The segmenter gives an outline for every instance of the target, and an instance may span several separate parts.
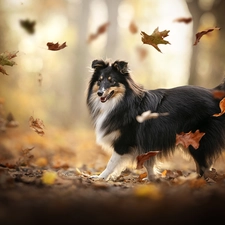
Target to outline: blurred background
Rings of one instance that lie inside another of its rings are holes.
[[[95,59],[107,59],[113,62],[118,59],[127,61],[129,65],[133,79],[147,88],[152,89],[165,87],[166,88],[189,84],[199,85],[210,88],[215,86],[221,82],[225,76],[225,19],[224,15],[225,9],[225,1],[219,0],[152,0],[58,0],[0,0],[0,53],[18,51],[17,56],[13,60],[17,63],[13,67],[3,66],[9,75],[0,74],[0,98],[4,106],[4,115],[10,112],[18,123],[17,134],[23,129],[29,129],[29,116],[42,119],[46,128],[45,133],[50,133],[52,127],[77,133],[81,130],[94,132],[91,124],[86,105],[86,91],[88,82],[91,76],[91,62]],[[150,35],[158,27],[160,31],[169,30],[169,36],[165,38],[171,45],[159,45],[162,54],[149,45],[144,45],[141,40],[140,32],[143,31]],[[195,34],[200,31],[211,28],[216,26],[221,27],[220,31],[216,30],[203,36],[198,44],[194,46]],[[49,51],[47,45],[48,41],[61,44],[66,42],[67,47],[57,51]],[[28,21],[33,23],[34,32],[29,32],[28,27],[21,26],[21,21]],[[189,18],[193,19],[190,23],[176,22],[176,18]],[[104,31],[94,38],[93,36],[103,24],[107,24]],[[62,139],[64,134],[60,133],[50,142]],[[87,141],[84,134],[82,141]]]

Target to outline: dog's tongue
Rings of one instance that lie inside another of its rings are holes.
[[[107,98],[108,97],[101,97],[100,100],[102,103],[106,102]]]

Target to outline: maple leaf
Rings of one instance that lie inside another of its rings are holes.
[[[181,17],[173,20],[175,21],[173,22],[177,22],[181,23],[182,22],[187,24],[191,22],[192,20],[192,18],[191,17],[185,18],[186,17]]]
[[[35,33],[35,26],[36,22],[35,21],[31,21],[28,19],[24,20],[20,20],[20,24],[22,28],[24,28],[27,32],[27,33],[31,34]]]
[[[144,167],[143,166],[144,162],[148,160],[150,158],[158,154],[160,151],[150,151],[148,152],[137,156],[137,165],[136,169],[140,169]]]
[[[99,26],[97,30],[94,34],[90,34],[87,42],[89,43],[94,40],[101,34],[105,33],[110,23],[108,22],[105,23]]]
[[[5,75],[8,75],[5,69],[0,65],[0,72]]]
[[[151,35],[149,35],[142,31],[141,32],[142,39],[141,39],[144,44],[148,44],[153,46],[154,48],[160,52],[161,52],[161,51],[158,46],[160,44],[171,44],[167,41],[163,39],[168,36],[169,30],[165,30],[160,32],[159,33],[158,26]]]
[[[57,42],[58,43],[49,42],[47,43],[48,49],[48,50],[57,51],[62,49],[66,47],[67,47],[66,42],[65,42],[62,44],[61,45]]]
[[[29,125],[31,129],[32,129],[41,136],[45,135],[44,134],[44,131],[43,130],[45,127],[42,120],[38,118],[34,120],[35,119],[31,116],[29,120]]]
[[[214,117],[218,117],[224,114],[225,112],[225,98],[224,98],[220,101],[219,106],[221,110],[221,112],[213,115]]]
[[[0,65],[5,66],[5,65],[10,66],[12,66],[16,64],[15,62],[10,59],[17,57],[16,56],[18,55],[15,55],[19,52],[17,51],[15,52],[9,52],[1,53],[0,56]]]
[[[190,131],[191,132],[186,133],[182,132],[180,134],[176,134],[176,145],[181,144],[186,148],[188,148],[190,144],[191,146],[192,144],[193,148],[198,149],[199,145],[199,143],[201,139],[205,134],[204,132],[200,132],[199,130],[196,130],[194,133]]]
[[[139,114],[136,118],[136,120],[140,123],[144,122],[145,120],[158,118],[160,116],[165,116],[170,114],[168,113],[151,113],[150,109],[149,111],[147,111],[143,112],[139,117]]]
[[[192,45],[197,45],[203,35],[208,34],[208,33],[214,31],[215,30],[219,30],[222,28],[216,27],[214,28],[212,28],[204,30],[200,32],[196,33],[196,39],[194,44]]]

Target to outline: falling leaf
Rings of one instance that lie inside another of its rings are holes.
[[[5,65],[12,66],[16,64],[15,62],[10,59],[17,57],[16,56],[18,55],[15,55],[19,52],[17,51],[15,52],[9,52],[1,53],[0,56],[0,65],[5,66]]]
[[[186,17],[181,17],[173,20],[175,21],[173,22],[177,22],[181,23],[182,22],[187,24],[191,22],[192,20],[192,18],[191,17],[185,18]]]
[[[225,97],[225,91],[219,90],[213,90],[213,97],[217,99],[221,99]]]
[[[224,98],[220,101],[219,106],[221,110],[221,112],[213,115],[214,117],[218,117],[224,114],[225,112],[225,98]]]
[[[5,69],[0,65],[0,72],[5,75],[8,75]]]
[[[98,38],[98,36],[106,32],[107,29],[110,23],[108,22],[105,23],[98,27],[97,31],[95,32],[97,33],[91,34],[90,34],[87,42],[89,43],[97,38]]]
[[[62,49],[66,47],[67,47],[66,42],[65,42],[62,44],[61,45],[57,42],[58,43],[49,42],[47,43],[48,49],[48,50],[57,51]]]
[[[208,34],[208,33],[214,31],[215,30],[219,30],[222,28],[216,27],[215,28],[211,28],[206,30],[204,30],[200,32],[196,33],[196,39],[194,45],[197,45],[203,35]]]
[[[22,28],[23,28],[28,32],[26,33],[33,34],[35,33],[35,27],[36,23],[35,21],[31,21],[28,19],[24,20],[20,20],[20,24]]]
[[[147,48],[140,47],[140,46],[136,48],[136,50],[138,54],[140,61],[144,60],[148,54],[147,50],[145,49]]]
[[[136,120],[140,123],[144,122],[145,120],[158,118],[160,116],[166,116],[170,114],[168,113],[151,113],[150,109],[149,111],[147,111],[143,112],[139,117],[139,114],[136,118]]]
[[[57,178],[57,173],[53,171],[44,171],[43,175],[41,179],[43,183],[43,184],[50,185],[54,184]]]
[[[31,129],[32,129],[41,136],[45,135],[44,134],[44,131],[43,130],[45,127],[42,120],[38,118],[34,120],[35,119],[31,116],[29,120],[29,125]]]
[[[148,160],[150,158],[158,154],[160,151],[150,151],[148,152],[137,156],[137,167],[135,168],[139,169],[143,168],[143,166],[144,162]]]
[[[186,133],[182,132],[180,134],[176,134],[176,145],[181,144],[186,148],[188,148],[190,144],[191,146],[192,144],[193,148],[198,149],[199,145],[199,143],[201,139],[205,134],[204,132],[200,132],[199,130],[196,130],[194,133],[190,131],[191,132]]]
[[[158,46],[160,44],[171,44],[167,41],[163,39],[168,36],[169,30],[165,30],[160,32],[158,30],[158,26],[151,35],[149,35],[142,31],[141,32],[142,39],[141,39],[144,44],[148,44],[151,45],[160,52],[161,52],[161,51]]]
[[[129,31],[133,34],[137,33],[138,32],[138,28],[136,24],[135,25],[134,21],[131,21],[129,25]]]

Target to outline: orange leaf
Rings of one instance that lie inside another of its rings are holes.
[[[153,32],[151,35],[149,35],[142,31],[141,32],[142,39],[141,39],[144,44],[148,44],[153,46],[154,48],[160,52],[161,52],[161,51],[158,46],[160,44],[171,44],[167,41],[163,39],[168,36],[169,30],[165,30],[160,32],[158,30],[158,26]]]
[[[57,51],[62,49],[66,47],[67,47],[66,42],[64,42],[64,43],[60,45],[58,42],[54,44],[53,42],[49,42],[47,43],[48,49],[48,50]]]
[[[181,144],[186,148],[188,148],[190,144],[191,145],[196,149],[198,149],[199,145],[199,143],[201,139],[205,134],[206,133],[201,132],[198,130],[196,130],[193,134],[191,131],[187,133],[181,132],[180,134],[176,134],[176,145]]]
[[[150,158],[154,156],[160,152],[161,151],[150,151],[148,152],[137,156],[137,167],[135,168],[139,169],[143,168],[143,163],[149,159]]]
[[[182,22],[187,24],[191,22],[192,20],[192,18],[190,17],[188,18],[182,17],[175,19],[174,22],[178,22],[181,23]]]
[[[214,117],[218,117],[224,114],[225,112],[225,98],[224,98],[220,101],[219,105],[221,110],[221,112],[213,115]]]
[[[225,97],[225,91],[219,90],[213,90],[213,97],[217,99],[221,99]]]
[[[216,27],[215,28],[211,28],[206,30],[204,30],[200,32],[196,33],[196,39],[194,45],[198,45],[197,44],[200,40],[202,36],[206,34],[215,30],[219,30],[222,28]]]

